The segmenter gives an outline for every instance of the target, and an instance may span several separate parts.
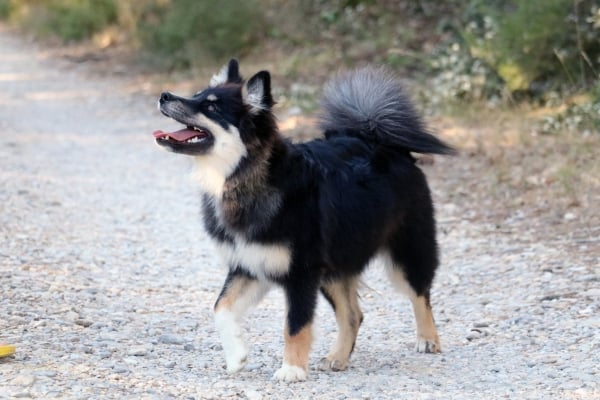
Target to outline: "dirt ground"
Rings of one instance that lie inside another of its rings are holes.
[[[0,360],[0,398],[137,399],[286,399],[470,399],[474,398],[563,399],[600,399],[600,195],[599,136],[541,136],[524,110],[503,111],[477,110],[464,118],[432,117],[428,122],[439,134],[462,150],[458,157],[421,160],[436,200],[442,263],[433,288],[432,303],[444,351],[440,356],[414,353],[414,321],[407,300],[388,301],[390,288],[377,264],[368,271],[361,303],[365,317],[349,370],[339,373],[317,371],[316,365],[336,336],[334,317],[324,301],[320,301],[308,381],[291,385],[271,379],[282,361],[283,294],[274,290],[246,321],[246,337],[251,347],[249,364],[239,375],[227,375],[211,309],[224,277],[224,270],[200,225],[198,192],[190,178],[191,160],[159,150],[150,133],[173,124],[156,111],[156,98],[164,88],[188,94],[199,88],[164,77],[137,74],[134,68],[102,57],[74,55],[25,40],[0,24],[0,341],[17,345],[16,355]],[[282,124],[292,136],[310,129],[304,116],[297,117],[298,127],[281,110]]]

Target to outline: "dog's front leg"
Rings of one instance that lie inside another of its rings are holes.
[[[318,286],[307,282],[300,282],[296,280],[291,280],[292,284],[287,284],[285,288],[288,309],[284,334],[285,342],[284,354],[282,366],[274,375],[276,379],[290,382],[306,380],[308,371],[308,362],[309,354],[312,342],[312,323],[318,290]]]
[[[270,286],[268,282],[254,279],[237,268],[230,270],[220,295],[214,307],[215,313],[215,321],[216,327],[219,333],[226,360],[227,371],[231,373],[237,372],[244,367],[247,361],[247,347],[242,337],[242,330],[240,323],[243,316],[248,310],[259,302],[269,290]]]

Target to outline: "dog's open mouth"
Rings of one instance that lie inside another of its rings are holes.
[[[165,132],[161,130],[156,130],[153,134],[159,144],[162,142],[171,142],[179,144],[196,144],[200,143],[210,136],[209,131],[196,127],[189,126],[185,128],[177,131],[171,132]]]
[[[214,140],[212,133],[207,129],[193,126],[187,126],[186,128],[171,132],[167,132],[160,130],[155,131],[153,134],[157,144],[173,152],[191,155],[199,155],[205,153],[208,149],[212,147]]]

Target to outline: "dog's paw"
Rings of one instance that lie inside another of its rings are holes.
[[[280,369],[274,373],[274,378],[281,381],[291,382],[302,381],[307,380],[307,371],[300,367],[291,365],[284,363]]]
[[[248,351],[246,347],[241,340],[234,345],[236,346],[231,346],[225,354],[226,364],[228,373],[235,373],[239,371],[244,368],[247,363],[247,359]]]
[[[346,370],[349,364],[348,360],[344,361],[329,357],[321,358],[318,368],[323,371],[342,371]]]
[[[236,357],[235,358],[231,357],[226,358],[227,372],[232,374],[238,372],[244,368],[247,363],[247,357],[245,354],[244,356]]]
[[[439,339],[437,336],[433,338],[426,338],[422,336],[418,336],[416,345],[415,350],[420,353],[441,353],[441,347]]]

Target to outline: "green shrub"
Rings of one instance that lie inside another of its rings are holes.
[[[39,36],[55,35],[66,41],[76,41],[91,37],[95,33],[101,30],[110,24],[117,21],[118,12],[115,0],[48,0],[44,1],[34,0],[0,0],[0,10],[3,2],[9,4],[5,8],[6,16],[27,30],[31,31]]]
[[[117,20],[117,8],[114,0],[53,0],[48,3],[48,18],[46,22],[49,31],[56,33],[63,39],[68,41],[73,40],[79,40],[90,37],[96,32],[99,31]]]
[[[8,19],[8,18],[11,14],[11,0],[0,0],[0,19]]]
[[[216,2],[209,0],[182,0],[160,1],[155,0],[148,3],[140,18],[138,27],[144,48],[160,55],[164,65],[170,67],[188,67],[203,57],[209,57],[221,60],[229,57],[242,55],[249,50],[268,29],[257,2],[253,0],[238,1],[234,0],[223,0]]]
[[[542,1],[516,0],[509,2],[485,2],[481,0],[474,0],[468,10],[472,18],[464,32],[474,54],[486,60],[505,81],[511,91],[525,90],[535,92],[546,90],[550,86],[562,83],[583,86],[600,70],[600,26],[594,25],[591,17],[598,11],[593,0],[546,0]]]

